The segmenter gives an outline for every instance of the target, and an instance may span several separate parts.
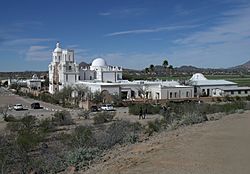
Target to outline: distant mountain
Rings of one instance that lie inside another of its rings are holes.
[[[232,69],[239,69],[250,70],[250,61],[249,61],[245,63],[244,64],[233,67],[229,68]]]
[[[205,70],[202,68],[198,68],[194,66],[190,66],[189,64],[189,66],[185,65],[180,67],[175,68],[175,70],[182,72],[192,72],[196,71],[197,72]]]

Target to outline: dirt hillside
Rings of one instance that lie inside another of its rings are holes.
[[[250,159],[250,113],[249,111],[242,114],[234,114],[224,117],[220,120],[207,122],[202,124],[181,128],[170,132],[164,132],[159,134],[145,142],[140,143],[115,149],[110,153],[105,155],[101,162],[97,165],[91,166],[89,170],[83,173],[93,174],[96,173],[110,174],[110,173],[133,174],[138,173],[151,174],[155,173],[170,174],[225,174],[233,174],[237,173],[246,174],[250,174],[250,167],[249,163]]]

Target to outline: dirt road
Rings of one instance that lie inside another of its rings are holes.
[[[121,148],[105,156],[109,160],[105,160],[97,165],[91,166],[90,170],[84,173],[110,173],[133,174],[137,173],[150,174],[202,174],[233,174],[237,173],[242,174],[250,174],[250,113],[249,111],[242,114],[235,114],[224,117],[220,120],[207,122],[203,124],[196,125],[179,129],[174,131],[162,133],[145,142]]]

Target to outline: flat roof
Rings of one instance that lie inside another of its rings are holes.
[[[196,81],[191,81],[193,85],[198,86],[215,86],[219,85],[217,86],[228,85],[236,85],[238,84],[230,81],[224,80],[198,80]]]
[[[250,90],[250,87],[240,87],[236,86],[238,87],[222,87],[221,89],[225,91],[231,91],[244,90]]]

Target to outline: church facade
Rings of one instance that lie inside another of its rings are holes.
[[[112,83],[119,82],[122,78],[122,68],[117,66],[113,66],[107,65],[106,61],[101,58],[97,58],[92,62],[91,66],[88,66],[79,68],[79,65],[75,62],[74,50],[66,49],[65,50],[60,47],[60,43],[58,42],[52,54],[52,61],[49,65],[49,93],[53,94],[58,91],[60,91],[64,87],[68,85],[76,85],[79,81],[92,82],[103,82]]]

